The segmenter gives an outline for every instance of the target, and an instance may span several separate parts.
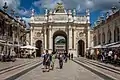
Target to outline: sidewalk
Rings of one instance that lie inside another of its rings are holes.
[[[108,63],[102,62],[95,60],[90,59],[83,57],[78,57],[80,58],[76,58],[78,59],[82,58],[85,59],[94,63],[98,63],[98,64],[110,67],[117,69],[119,69],[120,71],[120,66],[118,65],[116,65]]]
[[[55,66],[55,67],[53,71],[52,70],[49,72],[42,72],[42,67],[44,66],[38,66],[38,67],[23,75],[16,79],[17,80],[104,80],[102,79],[98,76],[88,70],[72,61],[71,60],[66,63],[64,63],[63,69],[59,69],[58,59],[57,61],[56,59]]]
[[[40,58],[31,59],[25,58],[16,58],[16,61],[15,62],[9,61],[11,62],[0,62],[0,71],[4,69],[8,68],[19,65],[24,64],[30,62],[32,62]]]

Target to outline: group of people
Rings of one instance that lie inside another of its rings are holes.
[[[55,53],[54,52],[51,54],[48,53],[48,50],[46,50],[46,51],[43,55],[43,64],[44,68],[43,72],[47,71],[48,73],[50,69],[50,68],[51,66],[53,71],[54,67],[55,57]]]
[[[102,61],[103,62],[112,63],[116,64],[119,59],[120,56],[118,54],[120,53],[116,50],[113,50],[111,49],[107,51],[104,51],[98,54],[98,59]]]
[[[9,51],[8,55],[7,52],[3,51],[0,55],[0,61],[4,62],[9,61],[13,61],[13,63],[16,59],[15,60],[16,54],[14,50],[10,50],[12,51]]]
[[[116,49],[110,49],[112,48],[108,49],[97,49],[95,55],[94,52],[90,53],[92,52],[88,52],[87,58],[91,59],[95,59],[99,61],[107,63],[118,64],[119,63],[120,65],[120,52],[119,51],[120,49],[114,48]],[[93,56],[93,54],[94,54],[94,55]]]
[[[69,53],[68,55],[65,53],[59,53],[53,52],[50,54],[49,55],[48,50],[46,50],[46,52],[42,55],[43,59],[43,63],[44,69],[43,67],[43,72],[49,72],[49,71],[54,69],[55,58],[56,59],[58,59],[59,65],[59,69],[62,69],[63,68],[63,64],[65,61],[66,63],[69,57],[70,60],[70,57],[73,58],[73,54],[70,55]]]

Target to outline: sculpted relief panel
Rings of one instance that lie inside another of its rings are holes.
[[[34,19],[34,21],[45,21],[45,17],[43,16],[35,16]]]
[[[57,16],[59,15],[54,15],[53,17],[52,15],[53,21],[67,21],[68,20],[68,16],[64,15],[61,15]]]
[[[76,17],[76,21],[74,22],[86,23],[87,21],[87,17]]]
[[[42,39],[43,37],[43,33],[42,35],[41,31],[35,31],[33,36],[35,36],[32,38],[37,39]]]
[[[85,33],[82,31],[78,31],[77,33],[77,37],[75,37],[79,40],[80,39],[85,40]]]

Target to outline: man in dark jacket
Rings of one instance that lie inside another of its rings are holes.
[[[50,53],[49,55],[48,50],[46,50],[46,55],[45,53],[43,62],[45,66],[45,70],[42,71],[45,71],[47,70],[48,73],[50,69]]]

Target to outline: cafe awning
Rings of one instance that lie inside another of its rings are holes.
[[[116,44],[114,45],[108,47],[110,48],[115,48],[120,47],[120,44]]]
[[[99,46],[94,46],[93,49],[98,48],[106,48],[106,46],[102,45],[104,46],[100,45],[97,45]]]
[[[30,45],[25,45],[27,46],[22,46],[19,48],[24,49],[39,49],[35,47]]]

